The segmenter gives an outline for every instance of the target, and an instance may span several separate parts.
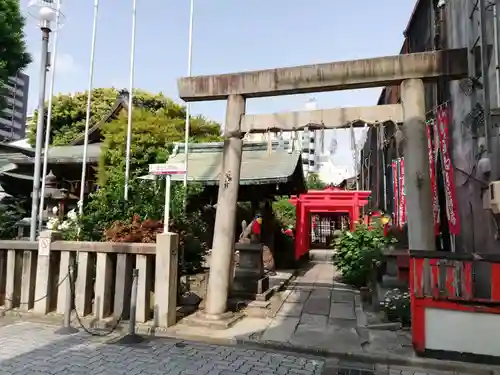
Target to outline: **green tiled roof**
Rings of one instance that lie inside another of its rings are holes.
[[[240,179],[240,184],[245,185],[250,185],[276,183],[283,183],[291,181],[295,176],[303,176],[302,165],[299,152],[289,153],[285,150],[276,150],[277,143],[273,143],[273,150],[269,153],[267,149],[267,143],[244,143]],[[201,182],[207,185],[218,185],[221,169],[223,143],[219,142],[210,144],[204,143],[194,144],[190,144],[188,163],[188,180],[191,181]],[[184,163],[183,144],[175,144],[181,152],[170,157],[169,163]],[[171,180],[178,181],[183,181],[183,175],[173,175]]]
[[[76,145],[74,146],[55,146],[49,148],[49,162],[52,164],[81,163],[83,160],[83,155],[84,145]],[[96,143],[94,144],[89,144],[87,151],[87,162],[92,163],[98,162],[101,151],[101,143]],[[34,158],[22,155],[23,156],[18,155],[9,158],[9,162],[16,164],[34,164]]]

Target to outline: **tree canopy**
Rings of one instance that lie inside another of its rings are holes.
[[[184,142],[185,120],[185,108],[169,100],[163,108],[154,112],[142,108],[134,109],[133,116],[133,131],[131,153],[131,172],[136,175],[147,174],[149,164],[166,162],[170,149],[170,145],[174,142]],[[127,116],[124,112],[118,119],[103,125],[102,132],[104,140],[99,167],[98,180],[102,186],[112,172],[123,173],[125,169],[125,152],[127,124]],[[192,118],[190,124],[190,142],[208,142],[220,140],[220,129],[219,124],[207,120],[200,116]]]
[[[2,0],[0,3],[0,95],[0,111],[5,105],[5,101],[1,100],[5,90],[5,86],[9,76],[15,76],[17,72],[25,68],[31,61],[31,57],[26,51],[26,45],[24,37],[24,25],[25,21],[20,11],[20,0]]]
[[[52,102],[51,131],[51,145],[66,145],[84,132],[86,119],[88,91],[69,94],[60,94],[53,97]],[[90,128],[97,123],[110,112],[118,97],[119,91],[114,88],[97,88],[92,90],[90,112]],[[134,102],[135,104],[149,109],[155,111],[163,107],[168,100],[162,93],[157,94],[153,94],[140,90],[134,90]],[[36,122],[38,114],[36,110],[33,123],[29,126],[28,133],[29,141],[32,146],[36,143]],[[47,109],[44,114],[47,115]]]
[[[328,186],[322,181],[317,173],[309,173],[306,180],[306,185],[309,191],[310,190],[322,190],[324,189]]]

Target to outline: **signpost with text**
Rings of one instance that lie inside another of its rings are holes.
[[[169,216],[170,206],[171,184],[171,176],[177,174],[186,174],[186,169],[184,163],[167,163],[163,164],[149,164],[149,174],[157,176],[166,175],[165,203],[164,212],[164,233],[167,233],[169,230]]]

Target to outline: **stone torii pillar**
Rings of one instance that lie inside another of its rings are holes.
[[[226,312],[231,274],[235,242],[236,224],[236,214],[238,195],[243,142],[240,128],[241,120],[245,113],[245,98],[240,95],[230,95],[227,101],[226,120],[224,132],[225,139],[224,143],[222,164],[219,182],[219,189],[212,250],[210,262],[210,269],[206,304],[203,318],[221,322],[232,320],[232,314]]]
[[[404,120],[403,125],[403,146],[405,181],[405,187],[408,227],[408,241],[410,250],[436,250],[434,227],[433,203],[429,167],[429,159],[425,112],[425,94],[423,81],[419,79],[411,79],[401,82],[401,102],[403,109]]]

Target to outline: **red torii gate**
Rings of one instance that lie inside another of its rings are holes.
[[[317,213],[345,213],[349,215],[352,230],[354,222],[360,218],[360,209],[368,203],[368,198],[372,192],[368,191],[348,191],[333,187],[330,187],[323,190],[312,190],[305,194],[291,197],[290,202],[296,206],[296,224],[295,247],[295,259],[297,260],[309,252],[309,239],[311,231],[310,215]]]

